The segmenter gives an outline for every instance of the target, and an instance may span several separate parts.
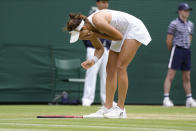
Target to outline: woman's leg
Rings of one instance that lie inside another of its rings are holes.
[[[133,59],[137,51],[141,44],[136,40],[132,39],[129,39],[125,40],[120,53],[117,60],[116,70],[117,70],[118,87],[118,106],[122,109],[124,109],[124,105],[128,88],[128,83],[127,68],[129,64]]]
[[[113,51],[110,50],[109,52],[109,56],[107,65],[106,69],[107,73],[106,82],[106,100],[105,107],[109,109],[110,108],[113,106],[113,102],[115,93],[117,86],[117,75],[116,66],[117,60],[119,53],[117,53]]]
[[[120,53],[118,53],[111,51],[109,52],[109,56],[107,65],[106,70],[107,70],[106,89],[106,102],[102,108],[95,113],[88,115],[84,116],[86,117],[93,118],[104,118],[102,117],[111,118],[127,118],[126,113],[124,109],[124,104],[127,92],[128,86],[128,81],[127,72],[126,70],[128,65],[132,60],[141,44],[138,41],[134,40],[125,40]],[[115,93],[117,86],[117,77],[118,79],[118,107],[117,107],[112,110],[108,110],[113,106],[113,102]],[[120,107],[121,109],[117,108]]]

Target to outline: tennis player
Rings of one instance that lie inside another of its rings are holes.
[[[104,9],[94,13],[87,17],[81,14],[70,14],[70,18],[67,24],[67,30],[71,33],[70,43],[76,42],[79,38],[82,40],[90,40],[96,50],[95,49],[94,57],[85,61],[81,64],[84,69],[87,69],[93,66],[101,57],[104,52],[104,48],[99,39],[100,38],[107,39],[112,41],[110,49],[108,61],[106,69],[107,70],[106,89],[106,103],[96,112],[92,114],[84,116],[86,117],[97,118],[127,118],[126,112],[124,106],[125,101],[128,87],[128,82],[127,69],[128,65],[133,59],[139,47],[143,44],[147,46],[150,42],[151,38],[149,33],[142,21],[135,17],[131,15],[124,12],[113,10]],[[113,101],[117,86],[117,80],[118,82],[118,102],[117,106],[113,106]]]

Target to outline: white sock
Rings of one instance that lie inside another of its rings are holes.
[[[164,99],[169,99],[169,93],[164,93]]]
[[[192,94],[191,93],[186,95],[186,99],[192,99]]]
[[[164,97],[164,100],[170,100],[169,97]]]

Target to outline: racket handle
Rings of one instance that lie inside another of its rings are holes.
[[[37,116],[37,118],[85,118],[82,116],[74,116],[60,115],[47,115],[45,116]]]

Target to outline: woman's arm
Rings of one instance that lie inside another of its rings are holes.
[[[101,57],[104,51],[104,49],[103,45],[99,39],[98,38],[100,37],[96,37],[95,33],[96,34],[97,33],[88,30],[86,29],[80,31],[80,36],[78,37],[82,40],[90,40],[93,46],[96,50],[95,53],[95,57],[96,55],[99,59]]]
[[[85,61],[80,65],[85,69],[87,69],[93,66],[102,56],[104,52],[104,48],[102,44],[101,45],[101,41],[97,38],[94,38],[90,40],[95,49],[94,57],[91,59]]]
[[[95,51],[94,56],[96,56],[99,60],[101,58],[104,52],[104,48],[102,43],[101,42],[98,38],[95,38],[90,40],[92,44],[95,49]]]
[[[105,17],[106,17],[106,16],[100,13],[98,13],[94,15],[92,20],[93,20],[94,25],[95,23],[96,29],[100,32],[102,33],[97,33],[98,38],[102,38],[112,40],[118,41],[123,39],[123,34],[115,28],[109,24]],[[102,34],[103,33],[105,34]]]
[[[119,39],[114,38],[106,34],[101,33],[93,32],[95,37],[103,39],[111,40],[115,40],[118,41]],[[121,40],[121,39],[120,38],[120,40]]]
[[[109,36],[106,34],[101,33],[97,32],[95,32],[87,30],[83,30],[80,32],[80,36],[79,39],[82,40],[92,40],[90,39],[97,37],[95,38],[100,38],[110,40],[114,40],[114,38]]]

